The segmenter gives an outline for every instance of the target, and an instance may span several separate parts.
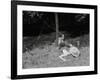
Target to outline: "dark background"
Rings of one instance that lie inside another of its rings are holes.
[[[23,36],[38,36],[40,34],[46,34],[51,33],[57,31],[55,30],[56,28],[55,17],[55,13],[53,12],[41,12],[27,11],[23,11]],[[79,14],[73,13],[57,13],[58,17],[59,27],[59,31],[63,31],[68,33],[74,36],[81,36],[79,35],[89,34],[89,14],[81,14],[77,13]]]

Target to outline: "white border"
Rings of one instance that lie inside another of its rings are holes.
[[[21,75],[34,74],[38,74],[53,73],[68,72],[73,72],[88,71],[94,71],[94,9],[86,9],[70,8],[63,8],[53,7],[37,6],[30,6],[18,5],[17,8],[17,25],[18,23],[17,28],[17,44],[18,42],[17,51],[18,51],[17,56],[17,75]],[[46,11],[51,12],[57,12],[72,13],[86,13],[90,14],[90,54],[91,52],[90,57],[90,66],[73,67],[66,67],[50,68],[39,68],[35,69],[37,68],[27,69],[22,69],[22,25],[23,27],[22,20],[22,12],[23,10],[40,11],[48,12]]]

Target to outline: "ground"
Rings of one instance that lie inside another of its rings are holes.
[[[81,53],[81,55],[80,56],[76,58],[71,55],[64,57],[66,60],[65,62],[60,59],[59,57],[62,53],[55,45],[52,40],[50,43],[49,41],[53,39],[44,39],[46,40],[44,43],[44,40],[40,40],[38,43],[39,45],[36,45],[36,42],[33,44],[31,43],[34,42],[34,39],[36,39],[36,38],[32,39],[34,38],[27,37],[28,38],[24,37],[24,48],[25,48],[23,52],[23,56],[22,60],[23,66],[24,69],[29,68],[43,68],[47,67],[45,68],[50,67],[62,67],[67,66],[65,67],[70,66],[89,66],[89,38],[88,40],[89,36],[90,35],[83,35],[83,36],[72,38],[65,39],[65,41],[66,41],[73,44],[74,45],[75,45],[75,41],[79,40],[81,43],[79,44],[81,44],[79,48],[79,49]],[[30,45],[31,47],[30,49],[29,46],[27,50],[26,48],[27,46],[25,45]],[[46,36],[45,36],[46,38],[48,37]],[[35,40],[35,42],[36,41],[38,40]],[[43,39],[43,35],[42,38]],[[40,42],[41,44],[39,44]]]

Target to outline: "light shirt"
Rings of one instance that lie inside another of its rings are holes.
[[[69,53],[76,57],[80,54],[80,52],[78,48],[74,46],[71,46],[69,49]]]

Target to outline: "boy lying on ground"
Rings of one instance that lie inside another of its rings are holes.
[[[81,54],[80,53],[79,49],[71,44],[67,44],[69,43],[65,44],[64,39],[64,34],[62,34],[58,39],[58,44],[59,48],[63,54],[59,56],[61,60],[62,59],[64,61],[65,61],[67,60],[62,57],[66,56],[71,55],[75,57],[77,57]],[[77,41],[77,45],[79,46],[79,41]]]
[[[80,53],[79,49],[71,44],[69,44],[69,46],[62,47],[61,50],[61,51],[63,54],[59,56],[61,60],[66,61],[66,59],[62,58],[69,55],[75,56],[73,57],[77,57],[81,54]]]

